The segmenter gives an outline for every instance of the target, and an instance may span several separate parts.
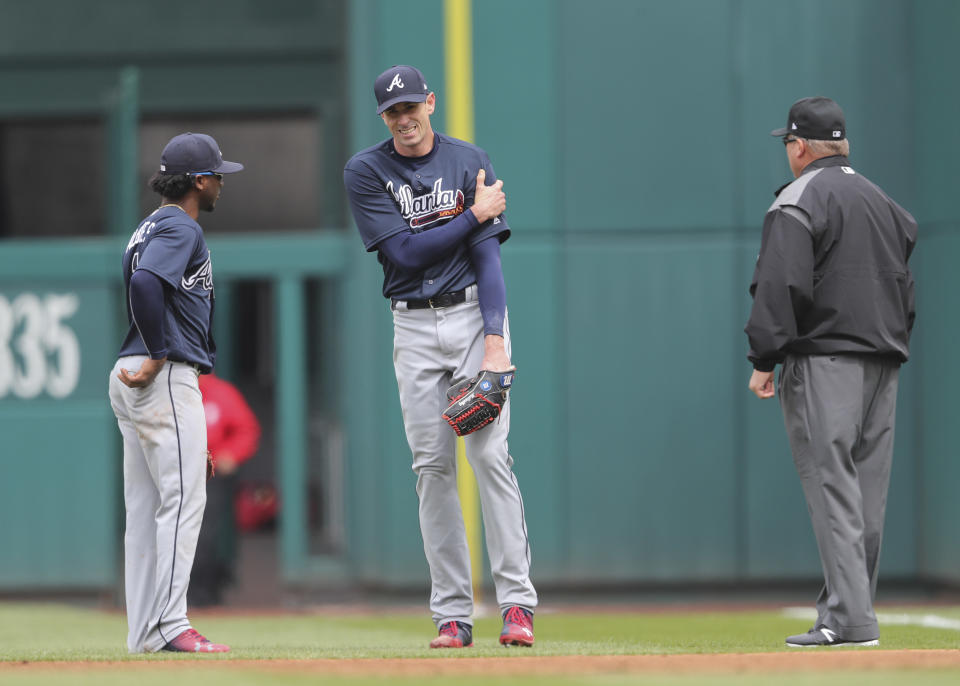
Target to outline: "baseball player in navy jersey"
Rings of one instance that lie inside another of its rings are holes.
[[[367,251],[376,251],[384,272],[383,295],[390,300],[394,325],[394,362],[406,435],[413,457],[421,530],[432,582],[430,605],[439,634],[430,644],[432,648],[472,646],[473,601],[469,554],[456,479],[455,434],[440,415],[448,403],[447,388],[484,370],[512,371],[505,287],[500,262],[500,244],[511,235],[504,216],[506,197],[486,153],[475,145],[433,131],[430,119],[437,102],[420,71],[410,66],[392,66],[374,81],[378,112],[392,137],[354,155],[345,166],[344,181],[355,221]],[[488,555],[504,625],[499,641],[505,645],[533,645],[533,614],[538,597],[529,577],[530,553],[522,501],[507,444],[511,406],[507,400],[498,421],[465,437],[466,452],[479,488]]]
[[[192,628],[187,617],[187,593],[206,497],[207,448],[205,419],[197,375],[213,370],[216,350],[211,332],[214,297],[211,259],[198,218],[200,211],[213,211],[223,185],[223,174],[243,170],[240,163],[224,161],[215,140],[205,134],[184,133],[173,138],[162,151],[160,170],[150,179],[150,187],[163,198],[159,207],[142,221],[129,240],[123,256],[122,269],[126,289],[129,329],[110,377],[109,394],[124,443],[125,559],[125,587],[128,624],[128,650],[132,653],[161,651],[218,653],[230,651],[228,646],[211,642]]]

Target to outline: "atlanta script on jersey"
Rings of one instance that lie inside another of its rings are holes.
[[[402,215],[412,229],[422,228],[439,221],[452,218],[464,212],[464,192],[460,188],[444,190],[442,178],[438,178],[434,183],[431,192],[417,196],[409,184],[405,184],[395,191],[393,185],[393,181],[388,181],[385,188],[393,195],[401,210]]]

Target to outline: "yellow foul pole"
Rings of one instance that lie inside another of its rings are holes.
[[[444,0],[445,70],[446,74],[444,100],[447,116],[446,132],[451,136],[470,142],[474,141],[473,67],[472,46],[472,19],[471,0]],[[457,471],[458,491],[464,518],[471,559],[472,580],[475,604],[480,605],[483,574],[482,540],[480,506],[475,476],[465,456],[465,446],[462,438],[457,438]]]

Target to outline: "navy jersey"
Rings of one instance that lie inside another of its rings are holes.
[[[133,233],[124,253],[122,267],[125,286],[128,293],[131,274],[138,269],[145,269],[163,280],[166,303],[164,314],[164,333],[168,359],[198,364],[204,372],[212,370],[215,360],[215,346],[212,336],[213,292],[213,276],[210,255],[200,225],[178,207],[168,206],[157,210],[147,217]],[[128,296],[127,311],[130,327],[120,351],[119,356],[148,354],[132,316]]]
[[[476,177],[480,168],[485,169],[486,185],[494,184],[496,177],[486,151],[472,144],[435,132],[434,146],[430,153],[422,157],[405,157],[396,152],[392,138],[359,152],[348,161],[344,170],[344,180],[356,224],[366,249],[372,252],[384,240],[404,231],[422,232],[443,225],[459,215],[473,204]],[[468,238],[441,259],[423,270],[413,271],[405,270],[392,263],[381,251],[377,254],[384,273],[383,296],[402,300],[429,298],[439,294],[459,290],[477,281],[469,253],[469,247],[495,235],[503,243],[511,233],[503,214],[473,230]]]

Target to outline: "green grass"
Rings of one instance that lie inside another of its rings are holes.
[[[714,675],[694,674],[684,675],[654,674],[558,676],[526,676],[492,675],[488,677],[445,677],[441,682],[446,686],[632,686],[640,684],[644,686],[768,686],[772,683],[776,686],[855,686],[862,684],[873,686],[956,686],[958,672],[938,670],[892,670],[884,672],[824,674],[820,672],[799,674],[746,674]],[[184,668],[175,672],[154,673],[136,672],[134,682],[129,671],[111,673],[104,671],[91,672],[21,674],[2,678],[3,686],[127,686],[133,682],[136,686],[185,686],[196,684],[207,686],[311,686],[421,686],[425,684],[440,684],[441,680],[427,677],[334,677],[311,674],[283,673],[255,670],[242,671],[230,669],[218,670]]]
[[[385,682],[379,679],[275,671],[229,665],[233,659],[400,658],[428,658],[445,660],[489,656],[517,658],[562,655],[623,655],[699,653],[747,653],[785,651],[783,637],[807,629],[805,621],[784,617],[780,611],[627,613],[538,613],[536,621],[537,645],[531,649],[506,649],[498,646],[499,618],[480,618],[475,625],[475,648],[464,651],[431,651],[426,646],[435,633],[428,616],[406,614],[325,616],[321,610],[317,615],[245,616],[191,615],[193,626],[213,639],[231,644],[232,654],[200,656],[166,653],[130,656],[125,649],[126,622],[124,614],[52,604],[0,603],[0,661],[127,661],[140,663],[177,661],[206,663],[175,670],[133,665],[134,670],[89,666],[68,675],[54,672],[20,671],[14,666],[0,667],[0,684],[134,684],[141,686],[177,681],[177,686],[198,683],[204,686],[259,684],[295,684],[318,683],[359,685]],[[687,685],[704,682],[704,675],[573,675],[569,678],[496,675],[497,685],[594,684],[601,686],[638,683]],[[960,631],[905,625],[881,626],[882,649],[960,648]],[[903,683],[933,685],[960,682],[960,670],[913,670],[906,676],[895,672],[869,673],[871,686]],[[960,608],[888,607],[878,612],[960,618]],[[776,675],[777,686],[831,683],[827,674]],[[770,684],[771,675],[709,676],[708,684]],[[441,678],[390,678],[390,684],[438,684]],[[455,678],[456,686],[491,683],[488,679],[466,676]]]
[[[524,650],[506,650],[496,642],[500,627],[499,618],[480,618],[475,625],[475,648],[451,656],[602,655],[762,652],[785,650],[783,637],[806,630],[808,622],[785,617],[778,611],[747,612],[696,612],[561,614],[541,611],[536,618],[537,646]],[[419,657],[451,657],[449,651],[430,651],[426,645],[436,633],[427,615],[389,614],[378,616],[328,616],[315,614],[238,617],[192,614],[194,627],[214,640],[230,644],[234,652],[221,658],[278,659]],[[6,604],[0,604],[0,660],[164,660],[184,658],[170,653],[142,656],[128,656],[125,647],[126,625],[125,615],[52,604]],[[956,648],[960,645],[959,631],[904,625],[882,626],[883,649]],[[934,611],[927,607],[881,609],[886,613],[930,614]],[[935,610],[939,616],[960,617],[958,608]]]

